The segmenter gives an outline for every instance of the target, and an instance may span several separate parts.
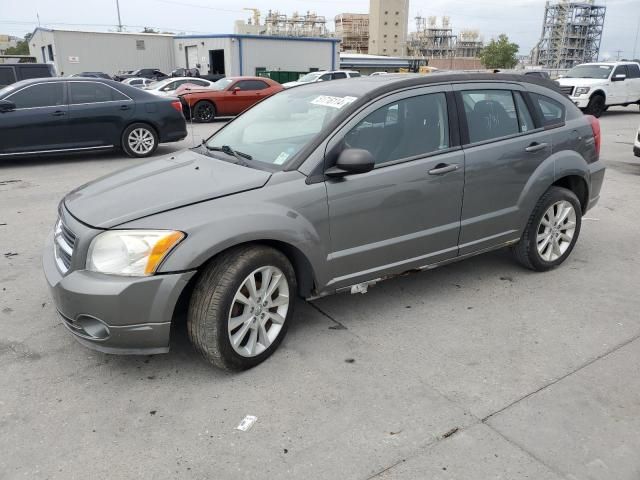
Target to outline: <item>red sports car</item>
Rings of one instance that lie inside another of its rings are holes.
[[[196,122],[210,122],[217,116],[228,116],[237,115],[261,100],[284,89],[280,84],[268,78],[243,76],[244,77],[226,77],[215,82],[212,87],[200,89],[192,89],[180,96],[184,114],[187,118],[191,118]]]

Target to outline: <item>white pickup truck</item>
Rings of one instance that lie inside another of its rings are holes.
[[[640,104],[640,64],[633,62],[604,62],[581,64],[571,69],[561,78],[557,80],[563,92],[584,112],[598,117],[611,106],[616,105],[627,106],[631,104]]]

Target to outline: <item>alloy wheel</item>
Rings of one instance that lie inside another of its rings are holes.
[[[245,278],[235,295],[232,302],[228,320],[228,334],[231,345],[235,352],[244,357],[254,357],[264,352],[277,338],[284,324],[290,304],[289,287],[286,277],[279,268],[272,266],[266,266],[255,270]]]
[[[558,259],[567,251],[573,240],[576,228],[576,213],[572,204],[567,201],[563,200],[552,204],[542,217],[537,232],[537,249],[538,253],[542,259],[548,262],[552,262]]]
[[[136,128],[131,131],[127,139],[130,149],[137,154],[142,155],[147,154],[153,150],[155,142],[154,136],[148,129],[142,128]]]

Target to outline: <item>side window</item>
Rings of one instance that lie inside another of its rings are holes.
[[[503,137],[519,133],[517,114],[511,90],[470,90],[461,92],[468,126],[470,143],[475,143]]]
[[[200,86],[207,86],[208,84],[207,82],[200,80],[191,80],[191,79],[183,83],[191,83]]]
[[[617,75],[623,75],[627,76],[627,70],[625,65],[618,65],[615,69],[613,73],[612,78],[613,78]]]
[[[105,85],[95,82],[69,82],[70,104],[81,104],[114,101],[126,100],[127,98],[119,92]]]
[[[539,109],[543,123],[545,127],[557,125],[564,123],[565,119],[565,109],[562,104],[548,97],[530,92],[530,96]]]
[[[520,92],[515,91],[514,96],[516,101],[516,105],[518,117],[518,121],[520,129],[520,132],[527,132],[535,129],[535,125],[533,119],[525,102]]]
[[[359,72],[352,72],[350,75],[351,79],[352,78],[360,77],[361,76]]]
[[[18,67],[19,71],[19,75],[22,80],[34,78],[44,78],[52,76],[50,71],[47,66],[40,66],[36,67]]]
[[[637,64],[627,64],[628,79],[629,78],[640,78],[640,66]]]
[[[254,90],[262,90],[268,88],[268,86],[265,82],[258,80],[243,80],[236,83],[233,88],[239,88],[243,91]]]
[[[0,88],[11,84],[16,82],[16,78],[15,73],[12,67],[4,67],[0,66]]]
[[[324,74],[318,79],[324,81],[331,80],[332,78],[332,74]]]
[[[63,83],[59,82],[53,82],[51,83],[45,83],[28,87],[5,98],[15,103],[17,108],[29,108],[53,106],[64,105]]]
[[[347,74],[343,72],[337,72],[333,74],[333,79],[342,79],[347,78]]]
[[[428,154],[449,148],[449,129],[446,98],[445,93],[437,93],[408,98],[381,107],[367,116],[345,135],[344,142],[346,147],[366,149],[371,152],[378,164],[415,156]]]

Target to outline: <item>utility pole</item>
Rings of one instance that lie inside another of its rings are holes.
[[[620,61],[620,57],[622,52],[624,51],[621,50],[615,50],[616,54],[617,54],[616,56],[616,60],[619,61]]]
[[[122,32],[123,28],[121,20],[120,9],[119,4],[119,0],[116,0],[117,13],[118,19],[118,31],[121,32]]]
[[[634,44],[633,49],[633,54],[631,59],[634,60],[636,59],[636,50],[638,42],[638,37],[640,30],[640,17],[639,15],[638,19],[636,31]]]

